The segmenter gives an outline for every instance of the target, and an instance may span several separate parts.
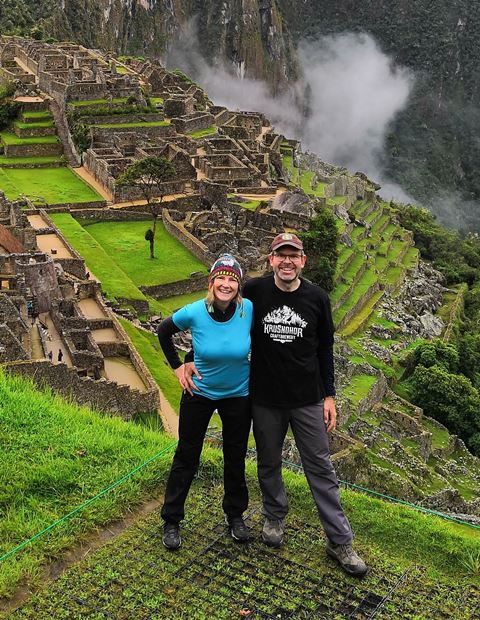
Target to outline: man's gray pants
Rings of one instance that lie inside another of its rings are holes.
[[[353,537],[351,528],[340,503],[338,482],[330,457],[329,442],[323,415],[323,402],[293,409],[273,408],[252,404],[253,427],[257,450],[258,476],[263,499],[263,511],[266,518],[273,520],[283,519],[288,511],[288,501],[282,477],[282,450],[285,437],[290,423],[301,459],[304,471],[326,534],[333,544],[350,544]]]

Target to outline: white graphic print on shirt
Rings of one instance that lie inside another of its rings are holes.
[[[274,309],[263,318],[264,333],[269,335],[275,341],[282,343],[286,343],[294,341],[298,337],[303,338],[303,329],[307,326],[307,322],[298,314],[285,305],[283,307]]]

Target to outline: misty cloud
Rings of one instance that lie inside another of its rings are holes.
[[[364,34],[343,34],[325,37],[315,43],[301,44],[299,50],[301,64],[310,90],[310,114],[306,121],[302,138],[304,145],[327,161],[343,165],[352,170],[360,170],[372,176],[381,174],[381,157],[388,127],[399,111],[406,105],[412,85],[412,75],[405,69],[394,65],[389,57],[382,52],[372,37]]]
[[[300,139],[304,150],[310,150],[327,162],[346,167],[353,172],[362,171],[381,184],[383,197],[406,201],[413,201],[403,190],[394,184],[385,182],[382,167],[385,137],[389,126],[399,111],[406,105],[413,83],[413,77],[407,69],[397,66],[379,47],[370,35],[350,33],[323,37],[314,42],[299,45],[299,56],[304,78],[279,97],[273,98],[267,85],[260,81],[236,77],[242,68],[235,66],[210,65],[202,56],[198,43],[195,21],[191,20],[169,53],[168,65],[179,67],[193,76],[205,89],[214,102],[232,109],[257,110],[265,113],[277,130],[289,137]],[[303,106],[299,104],[304,93],[308,93],[308,113],[306,118]]]

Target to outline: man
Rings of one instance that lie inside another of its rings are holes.
[[[300,277],[306,258],[301,240],[295,234],[283,233],[273,239],[269,261],[274,275],[248,280],[242,294],[253,302],[254,318],[251,337],[252,341],[250,385],[254,434],[257,448],[258,476],[263,499],[264,525],[261,538],[267,545],[278,547],[283,543],[284,521],[288,511],[288,503],[282,476],[282,448],[289,425],[292,429],[309,485],[327,537],[327,554],[339,562],[345,571],[356,576],[362,576],[368,571],[365,563],[352,548],[352,530],[340,504],[338,483],[330,458],[328,435],[336,426],[336,418],[333,356],[334,328],[328,296],[324,290]],[[192,365],[187,366],[185,376],[187,384],[192,385],[191,372],[198,374]]]

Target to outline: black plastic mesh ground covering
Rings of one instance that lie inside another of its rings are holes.
[[[10,615],[11,619],[72,620],[87,618],[91,620],[199,620],[248,618],[252,620],[332,620],[355,619],[397,620],[412,617],[428,620],[467,620],[480,617],[480,600],[472,590],[451,598],[452,588],[447,592],[423,581],[421,573],[414,567],[404,572],[388,566],[373,566],[368,576],[360,581],[343,574],[334,562],[325,556],[325,541],[317,520],[310,524],[289,519],[285,546],[279,550],[268,549],[260,540],[262,520],[258,507],[248,518],[254,534],[254,540],[246,545],[235,543],[227,532],[221,515],[218,491],[200,496],[198,488],[188,507],[188,518],[182,531],[184,543],[178,552],[169,552],[161,545],[162,523],[157,512],[87,559],[68,571],[47,589],[32,597],[31,601]],[[459,615],[459,601],[463,612]]]

